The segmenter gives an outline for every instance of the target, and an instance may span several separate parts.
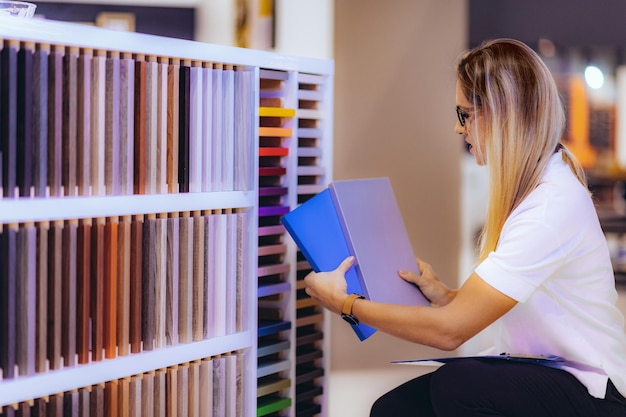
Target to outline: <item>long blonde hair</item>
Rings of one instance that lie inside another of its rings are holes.
[[[457,76],[463,93],[481,116],[473,126],[483,137],[484,149],[478,149],[486,158],[489,174],[489,198],[486,220],[481,236],[478,262],[482,261],[496,248],[504,223],[511,213],[531,191],[538,186],[543,172],[550,158],[558,149],[562,149],[563,160],[568,164],[581,183],[586,187],[586,179],[583,169],[575,158],[561,142],[565,124],[565,114],[554,79],[546,66],[538,55],[524,43],[510,39],[499,39],[486,42],[465,54],[459,62],[457,68]]]

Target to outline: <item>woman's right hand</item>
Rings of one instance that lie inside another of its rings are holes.
[[[418,286],[425,297],[429,299],[433,307],[441,307],[449,303],[453,299],[456,294],[456,291],[450,289],[443,283],[439,279],[432,268],[430,264],[417,259],[418,264],[421,274],[419,275],[413,272],[404,270],[399,270],[399,276],[406,281],[414,284]]]

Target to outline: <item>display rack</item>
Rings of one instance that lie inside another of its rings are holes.
[[[4,416],[45,410],[55,416],[72,409],[72,415],[292,415],[325,415],[324,371],[328,363],[323,313],[303,295],[299,281],[306,269],[278,222],[280,217],[329,182],[332,144],[332,61],[290,56],[50,21],[0,17],[0,278],[0,408]]]

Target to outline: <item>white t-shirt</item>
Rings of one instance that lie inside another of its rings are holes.
[[[558,151],[551,159],[540,184],[512,213],[505,223],[496,249],[474,270],[483,280],[499,291],[518,301],[516,306],[494,324],[496,352],[520,353],[538,355],[557,355],[567,360],[597,368],[598,371],[569,367],[564,367],[584,384],[593,397],[604,398],[609,377],[621,393],[626,397],[626,335],[624,331],[624,317],[616,306],[617,295],[608,247],[589,193],[578,181]]]

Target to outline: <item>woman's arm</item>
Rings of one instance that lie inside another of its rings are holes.
[[[355,301],[352,312],[361,322],[384,332],[409,341],[445,350],[453,350],[495,321],[516,305],[516,301],[493,288],[482,280],[477,274],[473,273],[459,290],[455,291],[454,295],[448,303],[438,308],[418,306],[407,306],[379,303],[361,299]],[[353,259],[348,258],[334,271],[323,273],[311,273],[305,278],[306,292],[326,308],[335,313],[339,313],[347,295],[344,274],[353,263]]]

